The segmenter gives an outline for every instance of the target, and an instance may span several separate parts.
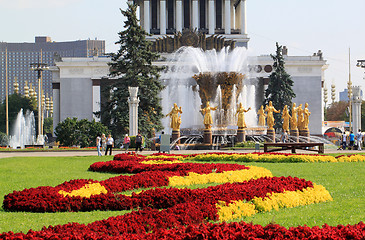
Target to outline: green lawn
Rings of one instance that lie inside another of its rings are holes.
[[[330,225],[347,224],[354,224],[365,220],[365,189],[364,185],[365,179],[365,163],[250,163],[246,165],[262,166],[272,171],[275,176],[294,176],[306,179],[325,186],[335,200],[330,202],[257,214],[240,220],[257,224],[265,225],[271,222],[277,223],[287,227],[300,225],[317,226],[326,223]],[[0,158],[0,198],[1,204],[5,195],[15,190],[40,186],[54,186],[69,180],[78,178],[102,180],[115,176],[115,174],[97,173],[86,171],[91,163],[98,161],[108,161],[111,157],[29,157],[18,158]],[[0,232],[12,231],[17,232],[26,232],[30,229],[39,230],[44,226],[63,224],[70,222],[88,223],[94,221],[125,213],[127,211],[108,211],[52,213],[7,212],[0,208]]]

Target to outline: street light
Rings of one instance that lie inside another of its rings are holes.
[[[348,92],[349,104],[349,126],[351,132],[352,126],[352,83],[350,78],[349,81],[347,83]]]
[[[42,71],[48,70],[49,68],[47,64],[45,63],[31,63],[30,66],[30,70],[35,71],[38,73],[38,133],[37,142],[43,144],[43,140],[42,142],[41,139],[43,136],[42,117],[43,112],[42,109]]]
[[[365,68],[365,60],[357,60],[357,62],[356,66],[358,67]],[[365,80],[365,77],[364,78]]]

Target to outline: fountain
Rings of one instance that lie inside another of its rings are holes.
[[[207,101],[210,101],[211,106],[218,106],[217,111],[212,112],[213,122],[212,128],[213,132],[235,129],[236,123],[236,119],[233,117],[237,109],[237,105],[241,102],[245,108],[251,107],[254,110],[246,114],[246,121],[249,126],[256,126],[255,81],[248,80],[248,72],[247,49],[242,47],[237,47],[231,50],[227,47],[218,52],[214,50],[203,51],[202,49],[190,47],[182,47],[168,59],[167,70],[160,76],[166,87],[162,93],[162,105],[166,115],[174,102],[185,110],[181,117],[181,133],[200,134],[199,129],[203,129],[203,117],[199,110],[206,106]],[[168,119],[164,119],[163,122],[166,132],[170,132]]]
[[[27,110],[25,116],[23,113],[23,109],[21,109],[18,114],[15,122],[13,125],[9,143],[10,147],[14,149],[19,148],[23,148],[27,145],[34,145],[35,141],[36,132],[35,129],[35,123],[34,114],[28,110]]]
[[[248,129],[252,129],[261,128],[257,126],[256,103],[256,87],[258,80],[254,78],[250,79],[247,55],[247,49],[243,47],[237,47],[233,49],[226,47],[219,51],[213,50],[204,51],[200,48],[186,47],[182,47],[173,54],[169,55],[167,67],[161,78],[166,87],[162,93],[162,105],[165,116],[170,110],[172,105],[175,103],[182,108],[184,112],[181,116],[181,121],[180,132],[181,136],[186,136],[185,143],[202,141],[197,138],[203,135],[204,130],[202,109],[206,107],[208,101],[212,107],[217,107],[217,110],[211,112],[213,123],[211,128],[213,139],[211,145],[218,146],[218,143],[226,142],[227,136],[236,135],[237,129],[237,120],[235,116],[240,102],[246,110],[251,107],[251,111],[245,113],[245,119]],[[163,123],[165,132],[171,132],[171,126],[169,123],[169,118],[164,118]]]

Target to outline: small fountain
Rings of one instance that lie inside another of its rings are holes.
[[[10,147],[14,149],[19,148],[23,148],[27,145],[34,145],[35,141],[36,132],[35,129],[35,121],[34,114],[28,110],[27,110],[25,116],[23,113],[23,109],[21,109],[18,114],[15,122],[13,125],[9,143]]]

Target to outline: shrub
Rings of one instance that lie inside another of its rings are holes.
[[[55,134],[57,137],[57,141],[59,141],[62,146],[68,146],[79,145],[82,147],[86,147],[95,146],[96,140],[97,135],[102,133],[109,134],[109,131],[106,126],[99,122],[94,121],[96,120],[89,121],[85,119],[78,120],[77,118],[67,118],[62,122],[60,122],[57,126],[55,130]]]

